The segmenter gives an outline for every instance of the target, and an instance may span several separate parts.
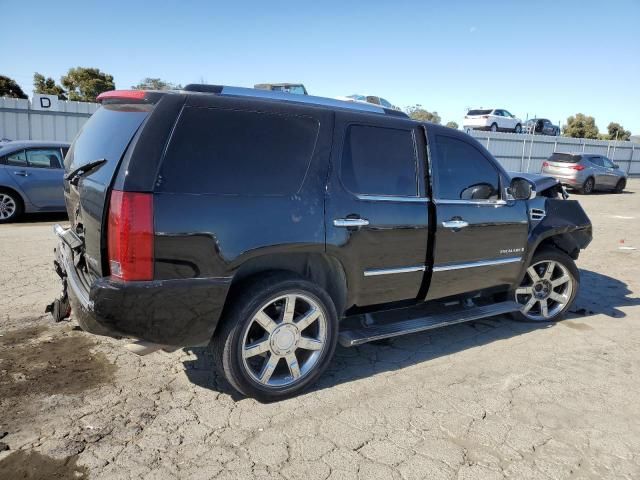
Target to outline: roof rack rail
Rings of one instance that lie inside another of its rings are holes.
[[[223,95],[252,97],[270,99],[298,103],[322,106],[375,113],[406,117],[404,112],[396,111],[372,104],[345,101],[323,97],[307,95],[297,95],[289,93],[240,87],[200,84],[190,84],[181,89],[185,91],[216,94]]]

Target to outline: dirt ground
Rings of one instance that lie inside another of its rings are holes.
[[[383,344],[339,349],[329,370],[310,393],[271,405],[236,397],[214,373],[206,349],[194,349],[137,357],[122,348],[126,341],[90,336],[71,323],[54,324],[43,314],[44,307],[58,292],[58,283],[51,267],[54,239],[50,225],[65,219],[53,216],[30,217],[17,225],[0,225],[0,478],[181,479],[239,478],[334,479],[559,479],[640,478],[640,180],[632,180],[625,194],[576,195],[594,222],[594,241],[578,260],[583,284],[571,318],[554,325],[518,323],[500,317],[404,337]]]

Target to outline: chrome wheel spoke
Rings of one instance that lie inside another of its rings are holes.
[[[524,313],[526,313],[530,311],[537,301],[537,299],[532,295],[528,302],[524,305],[523,310]]]
[[[322,350],[323,342],[319,340],[301,336],[298,342],[298,348],[302,348],[308,350]]]
[[[298,328],[300,332],[313,323],[316,320],[320,317],[320,311],[314,307],[295,323]]]
[[[542,278],[546,280],[550,280],[554,271],[555,267],[555,262],[550,261],[547,265],[544,273]]]
[[[540,281],[540,278],[533,266],[532,266],[527,269],[527,272],[531,279],[534,283]]]
[[[272,354],[271,354],[268,359],[264,364],[261,371],[259,375],[259,381],[264,384],[267,384],[271,378],[276,368],[280,358]]]
[[[285,323],[292,323],[293,321],[295,311],[296,295],[287,295],[285,298],[285,304],[282,321]]]
[[[253,343],[245,346],[243,350],[243,355],[244,359],[253,357],[270,351],[270,344],[268,339],[262,341]]]
[[[567,303],[568,299],[566,296],[553,291],[552,291],[549,296],[550,299],[555,301],[563,305]]]
[[[294,379],[300,378],[301,374],[298,362],[295,353],[289,353],[285,358],[286,361],[291,374]]]
[[[516,289],[516,294],[519,295],[532,295],[533,293],[533,287],[529,286],[525,287],[520,287]]]
[[[273,319],[269,316],[262,310],[255,315],[254,319],[261,327],[269,333],[273,332],[277,325]]]
[[[550,281],[552,287],[554,288],[559,286],[565,284],[570,281],[570,279],[569,275],[565,274],[562,275],[562,276],[556,279]]]
[[[540,305],[541,313],[544,318],[549,318],[548,305],[547,299],[542,299],[544,300],[540,300]]]

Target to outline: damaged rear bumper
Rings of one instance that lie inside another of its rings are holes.
[[[74,317],[84,331],[95,334],[116,337],[130,337],[167,346],[194,346],[208,344],[212,337],[221,315],[232,278],[202,278],[125,282],[109,277],[102,277],[94,280],[89,287],[78,273],[73,260],[73,249],[56,230],[60,239],[56,252],[56,260],[63,282],[67,282],[67,289]]]

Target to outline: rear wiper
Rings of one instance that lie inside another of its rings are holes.
[[[75,169],[67,174],[64,179],[68,181],[73,185],[77,185],[80,177],[90,172],[108,161],[104,158],[93,161],[89,162]]]

